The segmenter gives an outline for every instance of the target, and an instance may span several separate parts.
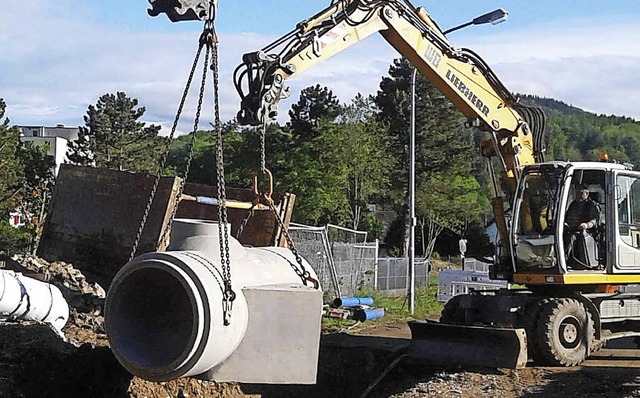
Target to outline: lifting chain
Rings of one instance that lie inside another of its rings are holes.
[[[216,1],[210,1],[210,17],[204,23],[203,31],[199,39],[199,45],[171,131],[167,141],[166,149],[159,166],[158,170],[130,256],[129,262],[135,257],[147,219],[161,179],[161,173],[165,166],[173,139],[203,49],[206,48],[204,62],[196,112],[184,175],[180,184],[168,223],[162,231],[161,238],[157,241],[155,249],[158,250],[160,245],[164,243],[173,223],[188,175],[192,160],[203,101],[207,75],[210,67],[213,77],[214,126],[217,136],[216,166],[219,207],[218,222],[219,226],[221,263],[223,284],[222,288],[223,298],[223,322],[225,326],[229,325],[233,302],[236,296],[231,284],[231,276],[226,203],[226,189],[224,177],[224,164],[219,99],[219,69],[218,42],[214,24]]]
[[[245,218],[240,225],[236,234],[236,239],[240,239],[244,229],[248,223],[249,221],[253,216],[255,211],[254,210],[255,206],[258,204],[254,201],[249,209],[249,213],[248,214]]]
[[[266,201],[287,242],[289,248],[295,257],[298,266],[296,268],[295,264],[291,263],[291,267],[298,276],[300,277],[303,284],[307,286],[307,282],[312,282],[314,289],[319,289],[319,282],[311,276],[310,272],[306,269],[290,235],[287,228],[279,214],[272,199],[273,179],[271,172],[266,167],[266,158],[265,141],[267,125],[267,118],[265,114],[264,120],[260,134],[261,140],[261,172],[269,177],[269,192],[260,194],[258,192],[258,188],[257,175],[254,179],[254,193],[261,196]]]
[[[274,204],[273,200],[270,196],[265,194],[263,196],[274,215],[275,218],[283,233],[289,247],[295,258],[298,265],[297,267],[291,262],[291,267],[294,271],[302,280],[303,284],[307,285],[307,282],[311,282],[315,289],[319,289],[319,281],[313,278],[310,273],[303,264],[302,258],[295,247],[294,243],[287,229]]]
[[[256,184],[255,191],[256,196],[254,200],[247,216],[245,217],[240,225],[236,234],[236,239],[239,239],[243,232],[246,226],[255,213],[254,208],[259,202],[260,196],[257,190],[257,186]],[[265,119],[260,135],[261,154],[260,163],[260,169],[263,174],[267,173],[266,167],[266,163],[265,154],[266,153],[265,146],[266,121]],[[257,179],[256,182],[257,185]]]
[[[190,88],[199,62],[203,46],[202,40],[200,40],[200,44],[193,62],[191,70],[174,120],[171,131],[167,139],[164,153],[159,165],[158,169],[142,219],[140,226],[131,251],[129,261],[133,260],[136,255],[143,231],[151,209],[161,178],[163,169],[165,168],[171,146],[188,94]],[[156,250],[163,241],[161,238],[156,244]],[[189,153],[188,164],[192,156],[192,147]],[[186,174],[184,178],[186,179]]]
[[[160,245],[165,242],[169,233],[178,208],[181,197],[182,196],[192,161],[195,144],[196,136],[199,125],[200,118],[204,96],[209,58],[211,51],[211,47],[210,43],[212,39],[211,31],[207,27],[205,21],[205,28],[200,37],[199,51],[204,46],[206,46],[205,56],[197,105],[193,129],[191,133],[191,138],[188,155],[185,167],[185,172],[183,177],[180,182],[179,188],[174,202],[172,208],[171,215],[166,226],[163,230],[161,237],[156,246],[157,251]]]
[[[260,169],[263,174],[266,174],[266,136],[267,124],[267,120],[266,113],[264,118],[263,116],[263,123],[262,128],[260,134],[261,155],[260,158],[261,163],[260,164],[261,169]]]
[[[231,275],[229,245],[229,234],[226,201],[226,188],[224,172],[223,141],[220,117],[219,94],[219,69],[218,42],[214,26],[212,21],[211,28],[214,40],[212,40],[212,59],[211,66],[213,77],[214,124],[217,136],[216,155],[217,185],[219,205],[218,208],[218,216],[219,238],[221,261],[222,273],[224,285],[223,300],[223,307],[224,325],[229,325],[232,311],[232,304],[236,297],[231,285]]]

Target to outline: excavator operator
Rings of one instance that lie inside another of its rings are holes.
[[[595,227],[599,218],[599,209],[597,204],[589,196],[589,190],[587,186],[583,184],[581,184],[576,187],[576,198],[570,205],[567,211],[565,221],[571,230],[589,230]]]
[[[576,198],[570,205],[566,213],[565,222],[567,229],[565,236],[567,255],[567,260],[570,267],[574,269],[591,269],[597,266],[597,256],[593,250],[589,251],[589,246],[595,246],[591,244],[597,232],[596,226],[599,219],[600,210],[596,202],[589,197],[589,190],[587,185],[583,184],[578,184],[575,189]]]

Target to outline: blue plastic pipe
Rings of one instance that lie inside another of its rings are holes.
[[[354,311],[353,319],[358,321],[363,322],[367,320],[371,320],[381,318],[384,316],[384,308],[372,308],[370,309],[359,309]]]
[[[353,307],[361,305],[365,305],[369,306],[373,305],[373,297],[344,297],[342,298],[337,298],[332,302],[334,308],[343,307]]]

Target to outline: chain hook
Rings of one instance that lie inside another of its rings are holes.
[[[263,197],[267,200],[272,200],[271,197],[273,193],[273,177],[271,171],[266,168],[263,169],[263,174],[266,174],[268,177],[268,192],[262,192],[259,190],[258,173],[254,173],[253,180],[253,186],[254,194],[258,197]]]
[[[225,286],[224,288],[222,304],[223,308],[223,320],[224,326],[228,326],[230,323],[233,306],[233,302],[235,301],[236,297],[236,293],[232,289],[230,279],[223,282]]]
[[[307,281],[311,282],[313,285],[314,289],[319,289],[319,282],[317,279],[313,278],[308,270],[306,270],[303,272],[303,276],[305,280],[305,286]]]

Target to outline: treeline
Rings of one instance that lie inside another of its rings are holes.
[[[328,88],[317,85],[304,89],[289,111],[287,123],[269,123],[263,138],[260,129],[243,127],[232,121],[222,124],[226,186],[251,188],[253,174],[261,169],[263,141],[265,165],[274,175],[275,190],[297,194],[294,221],[314,225],[331,223],[369,232],[369,238],[380,238],[393,254],[404,254],[408,225],[407,199],[408,195],[409,134],[411,106],[410,85],[413,68],[405,59],[398,59],[390,66],[388,75],[382,78],[377,94],[367,97],[360,95],[345,104]],[[427,81],[419,75],[416,90],[416,175],[417,253],[428,256],[435,250],[443,254],[457,254],[457,237],[466,236],[470,253],[486,256],[491,250],[483,233],[485,223],[491,218],[489,202],[491,192],[483,158],[479,155],[478,144],[482,133],[463,127],[465,119],[446,98]],[[146,109],[122,92],[102,96],[87,111],[78,141],[72,143],[69,158],[73,163],[130,171],[156,173],[163,154],[167,153],[166,167],[161,172],[167,175],[183,175],[192,152],[188,181],[216,185],[216,135],[211,129],[181,136],[171,141],[158,135],[159,127],[140,122]],[[547,160],[596,160],[603,150],[618,161],[640,164],[640,124],[629,118],[592,114],[555,100],[523,95],[522,102],[542,106],[548,117]],[[0,190],[5,195],[20,185],[20,177],[7,172],[4,165],[0,177]],[[11,148],[17,148],[17,135],[6,123],[0,128],[1,139],[12,141]],[[16,204],[5,200],[3,213]],[[16,162],[10,169],[20,170]]]
[[[274,122],[268,126],[265,136],[265,166],[273,172],[276,190],[291,192],[297,195],[294,221],[314,225],[330,223],[370,232],[368,237],[381,239],[392,254],[404,253],[408,226],[407,214],[410,114],[411,110],[410,85],[413,68],[405,59],[398,59],[391,66],[376,95],[366,97],[359,95],[348,103],[343,103],[326,87],[314,86],[304,89],[288,113],[288,121],[282,125]],[[481,159],[476,148],[474,132],[463,127],[465,119],[425,78],[417,80],[416,163],[417,253],[427,255],[432,252],[437,238],[445,228],[461,236],[475,222],[482,222],[489,209],[488,189]],[[253,173],[260,170],[261,140],[259,129],[241,127],[231,121],[223,126],[224,138],[225,179],[228,185],[250,187]],[[189,180],[210,184],[215,184],[215,135],[210,130],[197,133]],[[175,141],[168,161],[177,173],[184,169],[184,164],[193,136],[183,136]]]
[[[598,160],[601,153],[607,153],[611,159],[621,163],[631,163],[637,168],[640,164],[640,125],[633,118],[590,113],[556,100],[532,96],[522,95],[522,102],[542,107],[548,119],[547,158],[555,160],[588,161]]]
[[[10,127],[10,120],[5,118],[6,104],[0,97],[0,226],[0,251],[18,251],[27,252],[35,250],[42,227],[54,181],[53,176],[54,161],[51,157],[47,156],[48,146],[20,145],[19,134],[17,127]],[[9,222],[10,213],[14,213],[25,225],[20,228],[13,228]]]

